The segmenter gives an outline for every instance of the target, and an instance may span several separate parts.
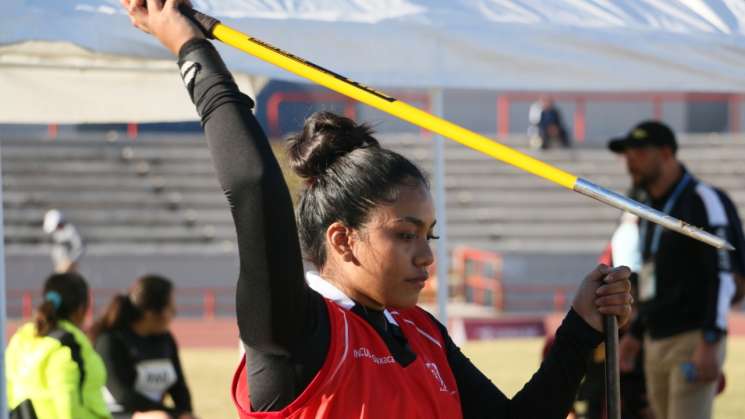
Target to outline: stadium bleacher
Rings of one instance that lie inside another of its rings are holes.
[[[136,142],[124,141],[118,142],[90,139],[48,141],[27,139],[6,140],[2,142],[6,243],[10,247],[41,247],[46,240],[39,228],[45,209],[58,208],[77,226],[90,247],[128,248],[146,246],[232,246],[233,229],[228,210],[209,161],[209,156],[200,137],[156,137]]]
[[[23,138],[2,140],[2,163],[4,192],[6,245],[17,250],[44,247],[45,239],[40,227],[44,211],[49,208],[59,208],[78,226],[89,246],[126,250],[131,248],[178,249],[191,247],[228,249],[233,247],[234,231],[227,206],[212,169],[208,152],[201,137],[159,135],[113,141],[98,138],[47,140]],[[465,244],[479,248],[506,252],[595,253],[604,246],[615,226],[618,211],[573,193],[569,193],[548,182],[517,170],[452,142],[446,142],[446,184],[450,245]],[[681,158],[697,176],[728,191],[740,208],[745,208],[745,137],[723,136],[699,136],[682,139]],[[622,162],[604,149],[587,147],[568,150],[528,151],[539,154],[541,159],[622,193],[629,183]],[[431,173],[432,143],[413,135],[386,135],[380,141],[410,157]],[[508,138],[507,143],[525,151],[524,138]]]

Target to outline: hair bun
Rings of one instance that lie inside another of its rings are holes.
[[[374,147],[379,147],[379,143],[372,136],[373,130],[366,124],[357,124],[350,119],[330,112],[316,112],[305,120],[303,131],[289,138],[287,147],[290,166],[297,175],[304,179],[312,181],[321,176],[340,158],[359,148]]]

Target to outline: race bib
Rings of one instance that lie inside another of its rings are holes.
[[[656,285],[655,266],[654,262],[645,262],[642,266],[639,275],[639,288],[638,292],[640,301],[647,301],[653,299],[656,294]]]
[[[177,374],[173,365],[170,359],[154,359],[138,363],[136,367],[137,372],[137,376],[135,384],[135,390],[154,401],[160,402],[163,398],[164,394],[177,380]]]

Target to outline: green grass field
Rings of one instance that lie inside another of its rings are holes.
[[[235,418],[234,409],[229,394],[229,387],[238,355],[237,350],[221,349],[182,350],[182,360],[191,389],[197,414],[201,419],[218,419]],[[517,339],[465,344],[463,350],[480,369],[485,372],[504,393],[511,396],[520,389],[538,367],[543,339]],[[728,343],[728,353],[725,368],[728,381],[726,391],[716,399],[714,418],[719,419],[739,419],[745,415],[745,337],[731,338]]]

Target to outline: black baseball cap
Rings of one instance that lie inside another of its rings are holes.
[[[657,121],[644,121],[635,126],[625,137],[615,138],[608,141],[608,148],[615,153],[622,153],[629,148],[650,147],[660,147],[667,146],[671,148],[673,152],[677,151],[677,143],[674,132],[665,124]]]

